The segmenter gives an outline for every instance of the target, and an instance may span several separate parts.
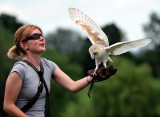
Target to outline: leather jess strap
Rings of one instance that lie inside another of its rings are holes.
[[[26,60],[19,60],[22,61],[28,64],[29,65],[36,71],[39,76],[40,80],[40,84],[38,88],[38,90],[36,94],[26,105],[21,108],[22,111],[25,112],[31,108],[35,103],[37,101],[43,90],[43,84],[45,87],[47,95],[49,94],[48,88],[43,76],[44,70],[43,66],[42,65],[41,63],[40,66],[40,72],[33,64]]]

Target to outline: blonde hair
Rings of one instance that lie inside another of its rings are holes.
[[[25,55],[25,51],[20,47],[20,42],[27,38],[28,37],[29,37],[33,30],[36,29],[40,30],[41,34],[42,32],[41,28],[37,27],[39,26],[31,25],[25,25],[21,27],[15,32],[14,39],[14,41],[15,45],[9,49],[8,54],[7,52],[7,56],[11,59],[16,59],[21,58]]]

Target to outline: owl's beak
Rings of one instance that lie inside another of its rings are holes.
[[[92,56],[91,57],[92,59],[96,59]]]
[[[91,54],[91,58],[94,59],[95,59],[95,56]]]
[[[92,55],[92,59],[96,59],[97,55],[97,53],[93,53]]]
[[[96,56],[94,55],[93,54],[91,58],[93,59],[96,59]]]

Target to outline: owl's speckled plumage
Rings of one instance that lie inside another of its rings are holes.
[[[114,44],[110,46],[109,45],[108,39],[106,35],[98,25],[90,18],[85,14],[77,9],[73,8],[69,8],[68,10],[71,18],[76,24],[80,26],[85,33],[86,33],[92,44],[93,45],[89,48],[89,52],[90,54],[92,59],[95,59],[96,68],[95,69],[95,73],[102,61],[105,68],[107,66],[106,63],[108,60],[112,61],[109,55],[119,55],[126,52],[132,50],[130,49],[142,47],[150,43],[151,41],[151,39],[141,39],[132,41],[120,42]]]

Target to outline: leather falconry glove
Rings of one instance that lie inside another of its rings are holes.
[[[87,74],[93,77],[93,79],[91,83],[91,85],[88,92],[88,96],[90,97],[90,94],[93,87],[94,82],[99,82],[105,80],[106,80],[116,73],[117,71],[117,69],[114,69],[113,66],[109,66],[105,68],[106,67],[104,67],[97,69],[96,74],[97,75],[93,75],[94,71],[94,69],[92,70],[88,70]]]

